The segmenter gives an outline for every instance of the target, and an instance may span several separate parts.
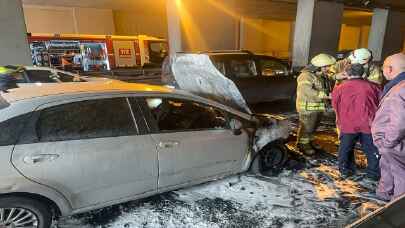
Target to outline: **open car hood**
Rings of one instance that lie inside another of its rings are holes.
[[[227,78],[219,71],[216,68],[211,61],[208,55],[202,54],[175,54],[165,59],[162,69],[162,83],[190,92],[199,96],[214,100],[249,114],[253,114],[252,113],[243,97],[234,82]]]
[[[254,151],[260,151],[266,145],[271,142],[282,139],[287,139],[289,135],[289,121],[284,118],[276,118],[273,116],[258,116],[253,114],[244,99],[236,85],[215,68],[208,55],[202,54],[177,54],[165,59],[162,70],[162,82],[167,85],[213,100],[217,101],[243,112],[251,115],[253,120],[258,123],[255,136]]]

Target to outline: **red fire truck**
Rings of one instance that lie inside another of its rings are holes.
[[[132,36],[87,35],[67,34],[28,34],[28,39],[30,46],[34,65],[61,68],[68,67],[78,70],[88,71],[107,70],[119,68],[128,68],[152,66],[160,66],[168,52],[168,48],[167,41],[163,39],[144,35]]]

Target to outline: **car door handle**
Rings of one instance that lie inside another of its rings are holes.
[[[169,141],[165,142],[160,142],[158,146],[161,148],[171,148],[179,146],[180,142],[176,141]]]
[[[27,156],[23,158],[23,161],[28,164],[34,164],[47,161],[52,161],[60,157],[56,154],[39,154],[37,155]]]

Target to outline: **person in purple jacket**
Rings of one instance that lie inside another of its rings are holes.
[[[395,199],[405,193],[405,54],[401,53],[390,56],[386,59],[383,66],[383,71],[384,75],[389,82],[385,87],[381,95],[382,99],[372,125],[372,134],[374,142],[380,153],[381,157],[380,162],[381,176],[376,193],[378,197],[387,201]]]

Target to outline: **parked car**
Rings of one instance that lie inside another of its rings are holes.
[[[24,86],[28,86],[34,84],[51,83],[74,82],[102,81],[107,79],[105,78],[80,76],[80,75],[52,68],[47,67],[25,66],[4,66],[14,72],[10,74],[15,78],[17,84],[19,87]]]
[[[213,52],[203,52],[202,54],[208,55],[213,63],[220,72],[231,80],[236,84],[247,103],[251,104],[264,102],[285,101],[289,101],[295,103],[296,85],[296,76],[290,69],[289,65],[283,60],[264,55],[257,55],[247,51],[217,51]]]
[[[253,149],[259,128],[281,121],[265,116],[255,116],[242,112],[220,103],[186,92],[159,86],[112,81],[107,83],[68,83],[43,85],[40,90],[34,87],[12,89],[7,93],[1,93],[0,101],[0,227],[49,227],[53,217],[66,216],[132,200],[216,179],[249,170],[251,166],[264,170],[272,167],[272,151],[280,148],[281,144],[272,141],[257,152]]]

